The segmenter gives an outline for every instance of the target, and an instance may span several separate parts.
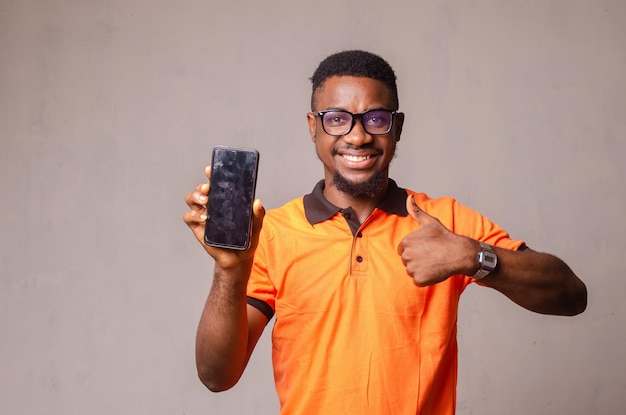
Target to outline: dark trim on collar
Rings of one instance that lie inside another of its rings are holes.
[[[408,212],[406,208],[406,200],[408,196],[408,192],[403,188],[398,187],[395,181],[389,178],[388,191],[386,196],[377,207],[382,210],[388,213],[400,216],[407,216]]]
[[[323,192],[325,185],[324,180],[320,180],[316,185],[311,193],[304,196],[303,200],[305,213],[308,222],[312,225],[329,219],[342,209],[335,206],[324,197]],[[406,201],[408,194],[406,190],[398,187],[394,180],[389,179],[387,196],[379,203],[378,208],[388,213],[403,216],[407,216]]]

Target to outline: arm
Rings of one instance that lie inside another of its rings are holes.
[[[204,384],[212,391],[216,392],[228,389],[235,385],[241,376],[246,366],[254,348],[267,322],[266,316],[252,306],[246,304],[246,289],[247,275],[238,269],[228,270],[222,270],[216,265],[212,287],[203,310],[197,331],[196,346],[196,364],[199,377]]]
[[[579,314],[585,310],[587,301],[587,292],[584,284],[565,263],[552,255],[540,253],[528,249],[524,251],[514,251],[493,247],[498,257],[498,268],[480,282],[499,291],[521,306],[532,311],[545,314],[568,315]],[[481,248],[478,242],[470,238],[452,233],[437,220],[421,210],[410,195],[407,199],[407,209],[420,228],[403,239],[397,250],[407,268],[408,274],[412,276],[416,285],[421,286],[433,285],[457,274],[472,275],[478,270],[477,255]]]
[[[200,380],[212,391],[222,391],[230,388],[237,383],[268,320],[261,312],[246,304],[246,288],[252,265],[264,214],[260,200],[255,200],[253,208],[254,218],[250,247],[244,251],[236,251],[211,247],[204,244],[204,228],[206,220],[206,207],[209,183],[196,185],[195,190],[186,195],[185,199],[189,209],[184,216],[184,220],[207,253],[212,256],[215,262],[213,283],[200,319],[196,341],[196,364]],[[210,168],[206,168],[206,175],[210,179]]]
[[[498,256],[498,268],[480,282],[497,290],[521,306],[536,313],[562,315],[575,315],[583,312],[587,304],[587,293],[585,285],[563,261],[549,254],[541,253],[528,249],[521,251],[515,251],[494,247],[494,250]]]

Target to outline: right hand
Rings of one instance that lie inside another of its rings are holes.
[[[204,234],[205,230],[208,195],[210,183],[201,183],[196,186],[194,190],[186,195],[185,200],[190,209],[184,215],[183,219],[192,231],[198,241],[203,247],[207,253],[213,257],[217,265],[224,269],[232,268],[244,264],[251,264],[258,243],[259,235],[265,213],[265,211],[260,199],[255,199],[253,203],[253,222],[250,246],[246,250],[241,251],[219,248],[208,246],[204,243]],[[205,173],[210,182],[210,165],[205,169]]]
[[[455,234],[449,230],[436,218],[431,216],[422,210],[416,203],[413,195],[409,195],[406,200],[406,207],[409,214],[416,222],[418,229],[404,237],[398,246],[398,253],[409,274],[413,279],[415,284],[420,287],[430,286],[441,282],[456,274],[473,275],[477,270],[478,265],[476,259],[478,253],[480,249],[478,242],[470,238]]]

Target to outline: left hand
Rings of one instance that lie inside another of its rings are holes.
[[[476,258],[481,246],[478,242],[470,238],[455,234],[447,229],[440,221],[421,210],[416,204],[413,195],[409,195],[405,203],[410,216],[417,222],[419,229],[407,235],[398,246],[398,253],[407,269],[407,273],[413,278],[415,284],[420,287],[429,286],[443,281],[456,274],[473,275],[479,267]]]

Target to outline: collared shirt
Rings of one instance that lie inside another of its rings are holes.
[[[354,211],[350,208],[341,209],[335,206],[327,200],[323,194],[325,184],[324,180],[320,180],[316,185],[311,193],[304,196],[304,206],[307,219],[312,225],[323,221],[329,219],[337,213],[339,213],[345,218],[354,234],[356,233],[360,225],[360,223]],[[377,207],[389,213],[407,217],[406,202],[407,194],[406,190],[398,187],[395,181],[389,179],[388,189],[385,197]]]
[[[453,415],[455,410],[457,357],[456,328],[458,301],[465,287],[473,281],[469,276],[457,275],[431,287],[416,287],[407,272],[397,252],[398,245],[405,236],[418,229],[417,223],[406,211],[405,202],[408,194],[412,194],[419,206],[453,232],[508,249],[517,249],[523,242],[510,239],[505,231],[474,211],[449,198],[430,199],[427,195],[404,190],[391,181],[387,197],[362,224],[341,214],[351,211],[333,206],[322,196],[323,184],[319,183],[312,193],[267,212],[261,232],[247,291],[251,304],[265,312],[268,317],[276,316],[272,335],[274,376],[281,407],[281,415],[327,414],[422,414]]]

